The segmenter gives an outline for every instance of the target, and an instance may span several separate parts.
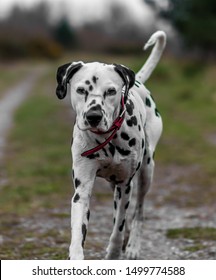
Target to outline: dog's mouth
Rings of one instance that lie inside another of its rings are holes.
[[[91,128],[93,127],[89,128],[89,132],[90,131],[97,134],[102,134],[106,133],[106,130],[98,128]]]

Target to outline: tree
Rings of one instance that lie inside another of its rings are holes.
[[[77,40],[76,35],[66,18],[62,18],[55,26],[54,28],[53,35],[56,41],[64,47],[69,49],[72,47],[76,46]]]
[[[188,46],[194,46],[206,51],[210,51],[215,50],[216,46],[216,38],[215,34],[216,26],[216,0],[168,0],[169,4],[168,9],[160,9],[160,16],[170,21],[183,37],[183,38]],[[155,0],[144,0],[151,3],[155,3]]]

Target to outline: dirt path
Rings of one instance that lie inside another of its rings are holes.
[[[158,166],[155,178],[155,182],[149,194],[146,199],[145,208],[145,224],[143,230],[143,237],[141,246],[142,250],[140,259],[145,259],[152,260],[157,259],[164,260],[195,259],[216,260],[216,242],[209,240],[198,240],[198,242],[192,239],[184,238],[171,239],[166,237],[167,230],[175,228],[215,227],[216,223],[215,208],[206,207],[192,208],[180,208],[170,204],[166,204],[158,206],[158,201],[162,202],[165,191],[170,191],[172,184],[171,178],[166,190],[161,190],[160,185],[162,180],[169,180],[160,177],[161,172],[166,174],[167,169],[163,167]],[[58,252],[60,255],[60,259],[67,257],[70,235],[70,196],[67,201],[61,201],[55,209],[49,209],[40,211],[34,215],[31,219],[24,219],[20,221],[19,228],[24,232],[30,229],[43,235],[43,239],[37,237],[30,241],[35,243],[40,246],[49,244],[53,249],[52,253],[48,253],[38,254],[36,250],[33,255],[40,259],[58,258]],[[104,259],[106,247],[112,230],[112,205],[113,207],[112,193],[107,183],[101,179],[97,179],[96,183],[91,201],[91,214],[88,232],[85,247],[85,259]],[[29,241],[26,239],[24,243]],[[125,258],[123,254],[122,259]]]
[[[13,122],[13,115],[18,106],[20,105],[30,92],[39,76],[40,72],[39,69],[34,69],[26,78],[17,85],[12,88],[11,88],[4,93],[2,98],[0,100],[0,163],[2,159],[4,154],[4,149],[6,142],[7,134],[10,129],[11,129]]]

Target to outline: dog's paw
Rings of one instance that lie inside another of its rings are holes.
[[[128,244],[127,244],[125,252],[127,260],[128,259],[139,259],[141,248],[141,244],[143,228],[143,222],[141,221],[133,221],[129,238]]]
[[[129,248],[131,247],[127,247],[126,249],[125,256],[126,254],[126,259],[131,260],[135,260],[139,259],[140,254],[139,253],[138,251],[134,251],[134,248],[133,247]]]

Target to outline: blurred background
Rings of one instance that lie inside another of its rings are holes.
[[[77,49],[87,51],[115,53],[133,52],[137,53],[144,42],[155,30],[162,29],[167,32],[169,39],[168,50],[175,54],[187,54],[201,56],[204,54],[208,57],[214,54],[216,40],[214,35],[215,27],[215,4],[213,0],[204,1],[200,0],[178,1],[180,0],[137,0],[133,1],[113,0],[93,0],[89,1],[83,0],[78,1],[74,0],[57,0],[53,1],[49,0],[2,0],[0,6],[0,55],[1,59],[33,58],[41,57],[55,59],[65,54],[65,50],[69,51],[73,51]]]
[[[150,49],[145,54],[142,49],[144,44],[153,32],[160,29],[167,33],[167,47],[157,67],[146,85],[153,95],[164,122],[164,131],[156,152],[156,168],[154,184],[148,195],[146,205],[146,225],[143,234],[143,259],[216,259],[216,253],[216,162],[215,158],[216,140],[215,112],[216,102],[216,35],[216,0],[210,0],[52,0],[0,0],[0,259],[66,259],[70,237],[70,200],[72,195],[70,143],[73,127],[73,118],[68,100],[61,102],[55,97],[56,71],[58,66],[71,61],[100,61],[125,64],[136,72],[139,70],[149,55]],[[92,211],[89,232],[86,243],[86,259],[103,259],[112,226],[112,194],[108,187],[100,181],[96,186],[92,200]]]

